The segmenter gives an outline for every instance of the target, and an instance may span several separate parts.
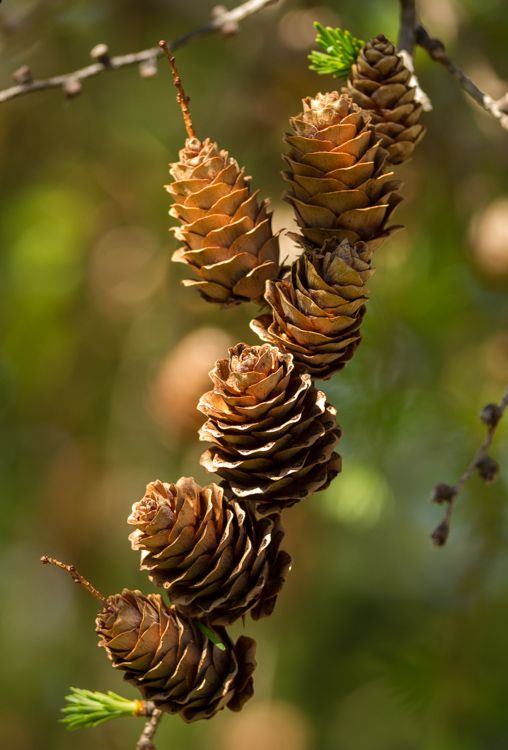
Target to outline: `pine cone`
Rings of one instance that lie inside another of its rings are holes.
[[[354,353],[361,340],[360,328],[368,295],[366,283],[372,274],[369,252],[365,243],[359,242],[352,246],[346,239],[339,244],[330,239],[319,251],[307,251],[292,265],[290,275],[281,281],[267,283],[265,297],[271,308],[271,313],[251,321],[251,327],[262,340],[277,346],[284,351],[292,353],[296,367],[314,377],[326,379],[345,366]]]
[[[172,259],[189,265],[195,272],[197,279],[182,282],[187,286],[195,286],[204,298],[211,302],[230,304],[262,298],[266,279],[277,278],[279,263],[278,239],[272,234],[271,219],[267,201],[258,202],[258,192],[251,193],[250,179],[236,161],[209,139],[202,141],[189,137],[179,155],[180,161],[169,168],[174,182],[166,187],[175,202],[169,213],[181,222],[181,226],[174,229],[176,237],[185,245],[175,252]]]
[[[327,239],[348,240],[353,243],[361,239],[368,244],[370,252],[376,249],[396,227],[387,227],[391,213],[402,199],[396,191],[401,181],[392,179],[393,174],[382,171],[388,154],[380,145],[370,124],[370,117],[354,104],[348,96],[331,92],[303,100],[303,112],[289,121],[295,134],[286,134],[285,139],[291,149],[285,158],[290,169],[283,175],[291,186],[285,197],[294,208],[304,239],[302,243],[314,249],[320,248]]]
[[[129,537],[133,549],[142,551],[141,569],[150,571],[150,579],[167,590],[168,596],[179,612],[189,617],[205,618],[208,623],[226,625],[245,615],[250,610],[254,620],[271,614],[291,561],[290,556],[279,548],[283,535],[278,515],[257,520],[237,503],[226,499],[222,488],[213,483],[202,488],[191,478],[180,478],[176,484],[167,484],[157,481],[148,485],[144,498],[134,505],[128,522],[138,528]]]
[[[114,667],[123,671],[125,679],[139,689],[145,699],[153,701],[157,707],[169,713],[177,713],[187,722],[210,718],[226,706],[238,711],[253,693],[252,673],[255,667],[255,641],[242,635],[234,646],[223,628],[217,629],[217,634],[225,646],[224,652],[213,644],[194,622],[181,616],[174,607],[167,607],[158,594],[145,595],[140,592],[124,589],[122,593],[109,597],[108,603],[96,618],[96,631],[102,637],[98,645],[104,647]]]
[[[308,374],[300,374],[295,371],[292,355],[267,344],[252,347],[241,343],[229,349],[229,359],[219,360],[210,374],[215,388],[200,398],[198,409],[209,418],[199,432],[200,439],[214,444],[201,456],[201,463],[208,471],[217,473],[224,479],[227,490],[237,496],[253,503],[257,512],[264,514],[290,506],[312,493],[325,488],[340,471],[341,459],[333,450],[341,434],[335,418],[336,410],[327,403],[325,394],[315,389]]]
[[[423,137],[426,131],[423,125],[419,123],[422,107],[415,99],[416,88],[411,85],[412,74],[395,48],[383,35],[379,35],[364,46],[351,70],[347,86],[344,91],[349,94],[355,103],[371,114],[376,133],[389,154],[388,161],[392,164],[399,164],[410,158],[416,145]]]

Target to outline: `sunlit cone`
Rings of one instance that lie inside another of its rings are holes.
[[[395,48],[382,34],[370,41],[364,46],[352,68],[345,91],[350,95],[355,103],[371,114],[376,133],[382,139],[382,143],[389,153],[388,160],[391,164],[399,164],[410,158],[416,145],[425,134],[425,127],[419,122],[423,106],[415,99],[416,89],[411,84],[412,74]]]
[[[171,166],[170,171],[174,181],[166,188],[175,201],[169,213],[181,223],[174,231],[176,236],[184,245],[174,253],[173,260],[187,264],[194,272],[196,278],[182,282],[188,286],[194,286],[207,301],[228,304],[262,298],[265,281],[277,277],[279,270],[279,253],[278,238],[273,235],[267,201],[258,201],[258,192],[252,192],[249,178],[232,157],[209,139],[189,138],[179,155],[179,162]]]
[[[208,138],[202,140],[197,137],[189,110],[189,99],[184,90],[174,56],[165,41],[159,43],[169,62],[188,137],[176,163],[169,166],[174,181],[166,188],[175,201],[169,213],[181,223],[174,231],[176,236],[184,245],[174,253],[173,260],[187,264],[194,272],[195,278],[182,282],[187,286],[194,286],[207,301],[228,305],[248,300],[262,300],[265,280],[277,277],[279,270],[279,253],[278,238],[273,235],[271,227],[271,214],[268,210],[268,201],[258,201],[258,192],[252,192],[250,185],[251,179],[232,157]]]
[[[361,110],[347,95],[331,92],[303,100],[303,112],[290,120],[293,132],[284,137],[290,148],[285,158],[289,168],[284,175],[290,186],[285,199],[293,205],[303,237],[302,244],[312,248],[319,248],[330,238],[340,241],[346,239],[353,243],[361,240],[367,243],[372,253],[396,227],[388,226],[389,218],[401,199],[397,191],[401,182],[393,179],[393,174],[384,171],[387,153],[381,146],[370,124],[370,116]]]
[[[334,450],[340,436],[335,409],[327,403],[325,394],[315,389],[308,373],[296,373],[292,355],[270,345],[250,346],[241,343],[229,349],[229,359],[219,360],[210,374],[214,387],[200,399],[198,409],[208,418],[199,433],[200,439],[213,445],[201,455],[201,463],[209,471],[220,475],[228,492],[253,503],[258,513],[265,514],[290,506],[317,491],[325,488],[340,471],[341,460]]]
[[[145,699],[153,701],[157,707],[169,713],[178,714],[187,722],[210,718],[226,706],[238,711],[253,693],[252,673],[255,667],[255,641],[242,635],[234,645],[223,628],[216,629],[216,634],[226,649],[220,650],[194,622],[180,615],[174,607],[167,607],[158,594],[145,595],[140,592],[124,589],[121,594],[110,596],[96,620],[96,630],[101,638],[99,645],[104,647],[114,667],[124,672],[125,679],[139,689]]]
[[[224,625],[232,622],[249,612],[256,619],[271,614],[291,561],[290,555],[279,549],[283,536],[279,518],[275,515],[259,520],[233,500],[229,501],[225,498],[223,489],[213,483],[202,488],[191,478],[181,478],[174,485],[156,481],[149,484],[142,500],[134,505],[128,520],[137,529],[129,536],[133,549],[141,551],[141,569],[149,571],[151,580],[166,589],[169,599],[183,615],[205,619],[207,623]]]
[[[361,340],[360,328],[368,295],[366,284],[373,272],[366,243],[359,242],[352,246],[346,239],[338,245],[331,239],[318,251],[307,251],[292,265],[290,273],[284,280],[267,283],[265,297],[271,308],[271,312],[252,321],[250,326],[262,339],[292,354],[296,366],[316,378],[327,378],[344,367],[354,353]]]

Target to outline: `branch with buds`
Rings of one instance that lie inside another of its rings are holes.
[[[446,506],[444,518],[433,531],[431,538],[434,545],[440,547],[445,545],[449,535],[452,516],[458,495],[465,484],[476,472],[486,482],[492,482],[497,476],[499,469],[499,465],[488,453],[498,426],[508,405],[508,389],[499,403],[490,403],[481,410],[480,418],[487,428],[486,436],[477,452],[461,476],[454,485],[443,483],[437,484],[433,490],[432,501]]]
[[[68,99],[76,96],[82,92],[82,81],[106,72],[111,72],[123,68],[137,65],[141,76],[147,78],[157,74],[157,60],[164,52],[158,46],[132,53],[115,56],[111,56],[107,45],[101,43],[94,46],[90,53],[93,63],[72,72],[43,79],[34,79],[30,68],[26,65],[21,66],[13,75],[15,85],[0,92],[0,103],[38,91],[50,89],[60,89]],[[213,8],[211,20],[206,24],[168,43],[168,47],[172,51],[182,47],[194,39],[201,38],[219,32],[228,37],[239,32],[239,23],[279,0],[248,0],[229,11],[222,5]]]

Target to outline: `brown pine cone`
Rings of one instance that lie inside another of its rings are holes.
[[[296,373],[292,355],[269,345],[251,346],[241,343],[229,349],[229,359],[219,360],[210,374],[215,389],[203,395],[197,408],[208,417],[199,434],[200,439],[213,444],[201,457],[201,463],[209,471],[221,475],[228,492],[253,503],[258,513],[265,514],[293,505],[301,499],[328,486],[331,480],[340,472],[341,458],[333,451],[341,433],[336,421],[334,407],[327,403],[325,394],[315,389],[309,375]]]
[[[412,74],[392,43],[382,35],[378,35],[363,47],[352,69],[344,92],[350,95],[355,103],[371,114],[376,133],[381,139],[382,144],[388,151],[388,163],[399,164],[410,158],[416,145],[423,137],[426,131],[423,125],[419,123],[423,106],[415,99],[416,89],[411,84]]]
[[[197,278],[183,281],[184,285],[195,287],[207,301],[225,304],[232,304],[262,298],[266,279],[277,278],[279,267],[279,253],[278,238],[273,235],[267,201],[258,202],[258,192],[251,192],[250,179],[236,161],[209,139],[189,138],[179,155],[179,162],[171,165],[170,172],[175,181],[165,187],[175,200],[169,214],[180,220],[181,226],[174,229],[176,237],[185,244],[173,254],[173,261],[185,263],[193,269]]]
[[[373,272],[367,246],[361,241],[352,246],[346,239],[339,244],[330,239],[319,251],[307,251],[295,261],[287,278],[276,282],[268,282],[265,297],[271,308],[271,313],[251,321],[251,327],[262,340],[277,346],[282,350],[292,353],[296,367],[316,378],[326,379],[344,367],[354,353],[361,340],[360,328],[368,295],[366,284]]]
[[[180,478],[175,485],[156,481],[149,484],[142,500],[134,504],[128,522],[138,528],[129,536],[133,550],[141,550],[141,569],[149,571],[151,580],[166,589],[170,601],[185,616],[206,619],[207,623],[226,625],[245,615],[249,610],[254,620],[271,614],[291,562],[290,555],[278,549],[284,535],[277,515],[257,520],[249,510],[244,510],[235,500],[227,501],[223,489],[213,483],[202,488],[191,478]]]
[[[283,174],[291,187],[284,198],[294,207],[304,240],[302,244],[317,250],[330,238],[340,241],[346,239],[353,243],[361,240],[367,243],[372,253],[396,227],[387,225],[391,215],[402,198],[396,191],[401,183],[393,178],[393,173],[384,173],[387,152],[381,147],[370,123],[370,116],[363,112],[347,95],[331,92],[303,100],[303,112],[290,120],[294,134],[286,134],[285,139],[290,148],[285,158],[290,170]]]
[[[196,623],[180,615],[174,607],[167,607],[158,594],[145,595],[140,592],[124,589],[122,593],[108,597],[107,603],[96,619],[96,630],[100,637],[99,646],[104,647],[114,667],[124,672],[124,678],[139,689],[145,699],[153,701],[157,707],[169,713],[178,714],[187,722],[210,718],[226,706],[233,710],[240,710],[253,693],[252,673],[255,667],[255,641],[242,635],[234,646],[223,627],[215,630],[225,647],[223,652],[198,627]]]

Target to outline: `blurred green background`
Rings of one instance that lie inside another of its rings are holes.
[[[427,537],[442,515],[428,500],[436,481],[455,481],[483,438],[478,413],[484,403],[501,398],[508,380],[508,134],[467,100],[447,73],[418,52],[416,68],[435,108],[424,118],[429,131],[411,163],[401,170],[406,198],[396,218],[407,226],[378,253],[363,343],[350,366],[325,385],[343,428],[344,471],[328,490],[286,512],[287,547],[295,564],[272,618],[244,626],[259,641],[255,697],[238,716],[226,711],[212,721],[186,726],[176,717],[163,720],[156,747],[185,750],[505,750],[508,746],[508,423],[499,428],[493,452],[505,469],[492,487],[474,478],[460,497],[448,546],[433,550]],[[231,342],[254,339],[247,326],[254,309],[215,310],[178,284],[186,272],[168,260],[176,244],[168,228],[167,166],[183,143],[184,130],[165,66],[157,76],[143,81],[134,67],[88,80],[81,96],[67,102],[59,91],[43,92],[0,105],[0,262],[1,564],[0,603],[1,662],[0,747],[21,750],[134,748],[143,721],[128,718],[71,735],[56,722],[69,685],[133,696],[96,646],[94,601],[61,573],[37,563],[43,552],[71,561],[105,593],[136,586],[151,590],[127,541],[126,516],[151,479],[174,481],[182,474],[206,480],[198,462],[196,398],[208,387],[206,372]],[[215,138],[246,166],[264,195],[272,196],[277,228],[291,223],[290,209],[281,201],[281,135],[303,96],[337,85],[306,70],[313,37],[312,21],[345,26],[365,40],[380,32],[396,38],[399,12],[395,0],[316,3],[302,0],[283,0],[244,24],[240,36],[225,41],[217,36],[192,42],[177,55],[199,135]],[[113,54],[137,50],[205,23],[214,3],[203,0],[111,0],[4,0],[0,12],[1,85],[8,87],[12,70],[27,62],[37,78],[82,66],[96,42],[107,41]],[[445,40],[457,61],[494,97],[508,90],[506,0],[420,0],[421,14],[430,31]]]

